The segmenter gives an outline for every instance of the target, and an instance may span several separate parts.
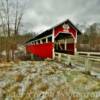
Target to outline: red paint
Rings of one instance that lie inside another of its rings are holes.
[[[70,54],[74,54],[74,48],[75,50],[74,45],[74,43],[70,43],[68,44],[67,45],[67,53]]]
[[[44,44],[30,45],[26,47],[27,51],[33,54],[42,58],[52,58],[53,50],[53,43],[44,43]]]
[[[27,52],[31,53],[42,58],[52,58],[53,53],[54,43],[48,42],[50,43],[45,43],[41,44],[31,45],[31,44],[27,46],[26,47]],[[65,32],[63,33],[70,33],[72,37],[72,38],[76,39],[77,37],[77,30],[73,27],[70,25],[69,24],[69,28],[66,30],[64,30],[63,25],[60,25],[54,28],[54,37],[56,38],[59,34],[59,33],[63,32],[61,33]],[[75,48],[75,44],[74,43],[71,43],[67,44],[67,53],[70,54],[74,54]]]
[[[54,35],[55,37],[60,33],[58,32],[63,32],[63,28],[60,24],[60,26],[57,26],[54,30]]]
[[[75,39],[77,35],[77,32],[72,26],[71,28],[70,26],[69,31],[73,36]]]
[[[74,39],[75,38],[76,38],[77,33],[76,29],[72,28],[74,27],[69,27],[68,32],[67,32],[64,30],[62,25],[58,26],[54,29],[54,36],[56,37],[59,33],[63,32],[66,33],[70,33]]]

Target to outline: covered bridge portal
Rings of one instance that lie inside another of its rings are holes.
[[[70,22],[72,21],[67,20],[63,22],[42,33],[26,42],[26,50],[27,52],[32,54],[36,56],[39,56],[41,58],[54,58],[55,56],[55,52],[65,53],[66,54],[70,54],[74,55],[77,51],[76,45],[77,43],[77,35],[79,35],[82,33]]]

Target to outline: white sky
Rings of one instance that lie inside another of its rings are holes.
[[[41,30],[45,30],[47,28],[57,24],[58,23],[68,18],[69,19],[75,24],[90,24],[96,22],[100,22],[100,0],[29,0],[29,1],[27,4],[28,9],[27,7],[23,20],[25,24],[27,29],[30,31],[40,32]],[[25,2],[25,0],[22,1]]]

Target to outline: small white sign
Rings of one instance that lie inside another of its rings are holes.
[[[68,24],[63,24],[63,26],[62,26],[64,30],[65,31],[69,32],[69,28],[70,28]]]

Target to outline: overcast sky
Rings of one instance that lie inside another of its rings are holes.
[[[44,30],[49,27],[53,26],[62,21],[66,19],[70,19],[74,24],[90,24],[96,22],[100,22],[100,0],[29,0],[29,1],[27,4],[28,9],[27,7],[23,20],[26,24],[27,22],[26,27],[29,28],[27,29],[31,31],[40,32],[42,30]]]

